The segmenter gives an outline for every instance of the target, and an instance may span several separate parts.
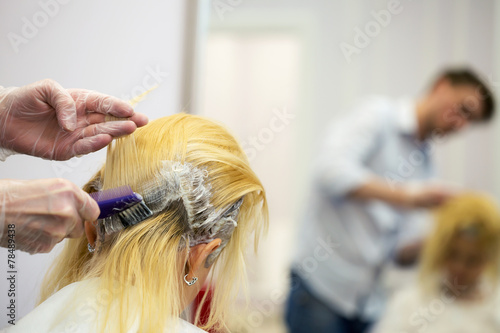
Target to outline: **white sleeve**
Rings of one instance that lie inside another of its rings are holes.
[[[394,120],[390,115],[390,105],[377,99],[369,99],[362,104],[350,115],[345,119],[335,122],[330,128],[315,169],[315,181],[321,190],[331,197],[342,197],[367,182],[369,178],[373,177],[373,173],[366,167],[365,162],[376,149],[382,134]]]

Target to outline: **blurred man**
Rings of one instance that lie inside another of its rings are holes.
[[[418,100],[401,99],[396,101],[379,97],[370,99],[361,104],[357,110],[331,127],[315,170],[314,191],[308,213],[304,219],[292,270],[292,284],[287,307],[286,319],[290,332],[321,332],[356,333],[366,332],[383,309],[385,300],[380,281],[380,274],[384,265],[394,259],[399,232],[405,223],[410,223],[411,215],[416,209],[438,206],[452,196],[451,190],[429,183],[432,176],[432,141],[448,134],[462,130],[470,123],[489,121],[493,117],[494,103],[491,91],[474,73],[464,68],[442,73],[425,96]]]

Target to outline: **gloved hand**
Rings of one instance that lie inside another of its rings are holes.
[[[56,81],[46,79],[20,88],[0,88],[0,147],[21,153],[53,160],[66,160],[72,157],[96,151],[108,145],[114,138],[132,133],[136,128],[145,125],[148,121],[146,116],[142,114],[135,114],[131,106],[125,102],[113,97],[91,91],[80,89],[64,89]],[[116,121],[105,121],[106,114],[125,119]]]
[[[95,221],[99,215],[99,208],[96,202],[85,192],[69,181],[62,179],[25,180],[0,180],[0,246],[7,247],[8,241],[7,224],[14,224],[14,238],[16,248],[31,253],[47,253],[59,242],[66,237],[82,237],[84,228],[84,221]]]

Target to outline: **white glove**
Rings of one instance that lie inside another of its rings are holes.
[[[146,115],[135,113],[130,105],[120,99],[95,92],[81,89],[64,89],[56,81],[46,79],[20,88],[0,88],[0,145],[4,150],[0,157],[5,158],[9,150],[21,153],[53,160],[66,160],[72,157],[96,151],[108,145],[114,138],[132,133],[138,127],[145,125],[148,121]],[[106,114],[125,119],[114,121],[105,121]]]
[[[84,221],[95,221],[100,213],[98,205],[89,195],[72,183],[63,179],[43,179],[26,181],[22,180],[0,180],[0,232],[2,228],[4,234],[0,233],[0,246],[7,247],[9,238],[7,230],[9,224],[16,226],[8,229],[10,235],[14,234],[15,248],[31,253],[47,253],[59,242],[67,237],[82,237],[84,228]]]

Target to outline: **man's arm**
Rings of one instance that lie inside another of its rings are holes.
[[[452,192],[442,187],[435,185],[428,185],[417,188],[413,188],[403,185],[392,187],[383,180],[374,176],[365,183],[351,191],[348,195],[353,198],[363,200],[377,199],[383,201],[392,205],[404,208],[430,208],[440,205],[453,196]]]
[[[393,113],[389,111],[391,107],[388,103],[378,99],[371,99],[364,103],[347,118],[339,121],[331,127],[318,163],[315,180],[320,189],[333,198],[351,198],[361,200],[380,200],[392,205],[405,208],[430,207],[439,205],[452,196],[451,192],[440,186],[430,185],[415,187],[402,184],[398,186],[393,186],[367,168],[365,164],[370,155],[376,153],[379,145],[384,144],[382,137],[385,130],[391,130],[395,120]]]
[[[315,182],[322,191],[332,198],[342,198],[347,197],[355,190],[366,184],[377,175],[366,167],[365,162],[378,148],[383,133],[390,119],[386,104],[378,100],[370,100],[362,104],[345,118],[336,122],[330,127],[322,148],[315,170]]]

